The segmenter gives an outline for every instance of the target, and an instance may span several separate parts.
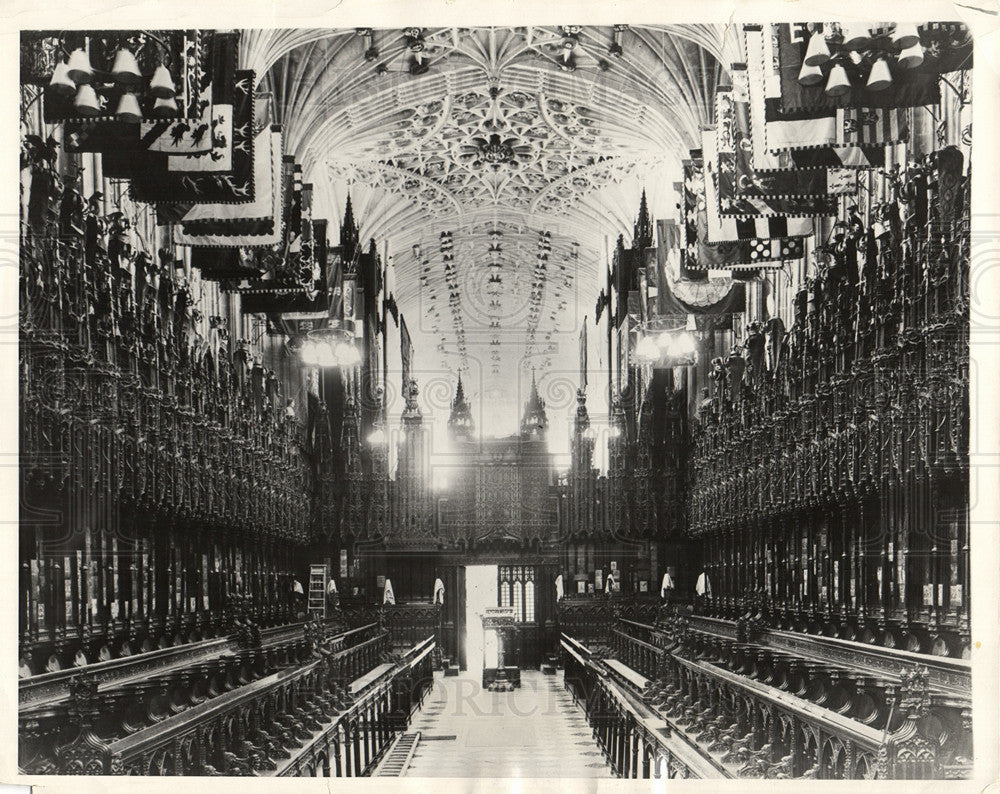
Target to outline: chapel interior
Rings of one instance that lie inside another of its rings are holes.
[[[954,21],[811,23],[435,28],[24,31],[20,34],[18,768],[25,774],[332,777],[957,779],[972,774],[969,469],[970,186],[972,41],[968,27]]]

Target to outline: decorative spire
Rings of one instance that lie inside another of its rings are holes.
[[[538,392],[534,368],[532,374],[532,380],[530,396],[526,404],[521,424],[521,437],[543,436],[547,428],[547,417],[545,413],[545,404]]]
[[[360,469],[361,461],[360,446],[361,442],[357,408],[356,404],[352,396],[346,396],[343,422],[341,430],[341,447],[344,451],[347,470]]]
[[[352,203],[349,193],[346,202],[345,212],[343,222],[341,226],[340,243],[342,250],[342,258],[344,262],[349,262],[353,260],[359,246],[359,228],[354,218]]]
[[[451,411],[448,423],[449,432],[454,439],[470,439],[474,432],[474,424],[470,406],[465,396],[460,371],[459,373],[455,397],[451,404]]]
[[[644,249],[652,246],[653,242],[653,224],[648,209],[646,193],[643,188],[640,205],[639,214],[634,226],[633,241],[633,249]]]
[[[593,466],[594,435],[590,429],[590,421],[586,403],[586,390],[581,388],[576,391],[577,406],[574,425],[574,432],[571,442],[571,461],[572,469],[576,474],[581,475],[589,471]]]
[[[405,407],[402,416],[404,422],[411,423],[415,422],[422,423],[422,413],[419,407],[418,397],[419,391],[416,379],[410,378],[404,387]]]
[[[580,388],[576,391],[577,407],[575,417],[575,428],[577,433],[582,433],[590,427],[590,421],[586,403],[586,389]]]

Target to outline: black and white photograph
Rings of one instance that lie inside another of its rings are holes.
[[[4,717],[3,782],[78,791],[66,776],[104,776],[108,790],[148,790],[115,777],[323,778],[322,787],[458,791],[668,790],[677,780],[718,790],[821,781],[893,782],[977,792],[996,780],[997,439],[1000,213],[993,170],[972,170],[974,108],[977,164],[995,164],[996,46],[981,35],[1000,28],[996,7],[914,3],[898,8],[784,4],[777,13],[678,21],[679,9],[636,6],[616,24],[530,24],[528,6],[503,26],[483,3],[480,24],[446,24],[445,5],[351,4],[322,16],[218,17],[102,11],[16,27],[0,80],[18,115],[18,174],[0,214],[6,498]],[[559,22],[613,21],[614,6],[569,10]]]

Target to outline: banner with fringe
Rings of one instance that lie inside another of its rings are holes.
[[[704,160],[693,159],[684,163],[685,251],[683,267],[688,270],[705,270],[709,268],[754,268],[769,264],[780,267],[783,260],[799,258],[803,255],[802,239],[790,233],[812,234],[812,220],[780,218],[762,219],[763,223],[741,223],[733,219],[722,219],[718,212],[712,210],[716,198],[710,175],[706,173]]]
[[[833,60],[822,66],[822,77],[813,85],[803,85],[798,80],[811,35],[808,23],[781,23],[768,25],[770,70],[778,74],[780,89],[776,112],[783,113],[814,109],[873,108],[902,108],[937,104],[941,98],[938,74],[971,67],[972,41],[966,44],[953,39],[954,29],[932,22],[917,27],[923,59],[915,68],[902,68],[895,62],[900,50],[892,41],[887,29],[873,36],[863,59],[846,58],[838,59],[850,83],[850,90],[842,96],[830,96],[825,89]],[[876,91],[868,89],[867,84],[873,62],[883,57],[890,70],[892,82],[889,88]]]
[[[254,173],[254,190],[256,198],[247,204],[218,203],[196,204],[183,216],[181,227],[174,230],[175,243],[183,245],[219,247],[232,247],[273,245],[282,240],[283,201],[283,161],[281,153],[281,134],[279,129],[271,128],[259,133],[255,142]]]
[[[213,150],[199,157],[169,157],[153,153],[107,152],[104,158],[105,173],[132,180],[132,194],[137,200],[169,204],[218,203],[247,204],[255,200],[254,166],[255,148],[259,136],[254,129],[255,101],[253,89],[256,74],[251,70],[236,71],[233,92],[232,132],[228,139],[213,138]],[[262,156],[269,160],[269,149],[265,146]]]
[[[782,157],[768,153],[761,158],[754,158],[749,109],[748,90],[744,80],[738,80],[734,71],[734,86],[732,90],[718,90],[716,96],[716,144],[721,157],[732,155],[736,167],[734,191],[737,196],[765,198],[821,198],[857,192],[856,172],[850,169],[836,168],[816,168],[800,169],[783,167]],[[745,84],[738,88],[740,82]]]

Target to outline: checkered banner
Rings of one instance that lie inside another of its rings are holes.
[[[806,234],[812,234],[812,221],[800,221],[783,218],[751,219],[726,219],[724,223],[717,212],[712,211],[715,195],[701,158],[684,161],[685,254],[683,268],[690,270],[755,268],[762,266],[780,267],[783,260],[801,258],[804,254],[802,237],[788,237],[789,229]],[[711,240],[713,230],[718,238],[726,235],[726,239]]]
[[[848,169],[882,167],[885,163],[885,149],[881,142],[883,138],[867,132],[856,135],[847,134],[842,122],[846,114],[861,114],[852,109],[837,111],[837,132],[841,145],[772,150],[766,144],[766,134],[771,125],[761,116],[759,104],[756,113],[751,99],[750,72],[746,63],[733,63],[731,67],[732,84],[731,97],[734,106],[731,111],[744,137],[743,146],[749,142],[748,154],[752,159],[753,167],[759,170],[778,169],[823,168]],[[871,116],[865,116],[866,123],[876,116],[897,124],[901,114],[881,111],[873,111]],[[720,128],[719,120],[726,117],[717,110],[717,134]],[[760,90],[760,80],[755,78],[755,87]],[[720,92],[719,98],[724,100],[726,92]]]
[[[710,211],[718,212],[720,216],[759,217],[782,216],[788,218],[809,218],[836,214],[837,198],[830,196],[780,197],[746,196],[739,195],[736,188],[737,174],[736,152],[719,152],[716,142],[716,134],[714,128],[703,131],[702,148],[706,170],[706,189],[712,188],[716,202]]]
[[[721,156],[732,156],[735,167],[734,193],[738,196],[769,198],[823,198],[834,195],[853,194],[857,188],[856,170],[843,168],[821,168],[798,169],[785,167],[781,157],[766,153],[762,159],[754,158],[752,150],[752,136],[746,90],[719,90],[716,95],[716,144]],[[734,89],[737,82],[746,83],[745,79],[738,82],[734,71]]]
[[[879,153],[876,147],[901,141],[907,135],[909,110],[904,108],[817,107],[792,111],[781,109],[782,83],[777,44],[771,33],[772,26],[745,25],[743,29],[747,63],[751,124],[754,131],[754,155],[758,162],[768,152],[785,152],[794,159],[797,165],[807,165],[819,156],[828,159],[832,156],[841,160],[844,167],[884,164],[884,151]]]

